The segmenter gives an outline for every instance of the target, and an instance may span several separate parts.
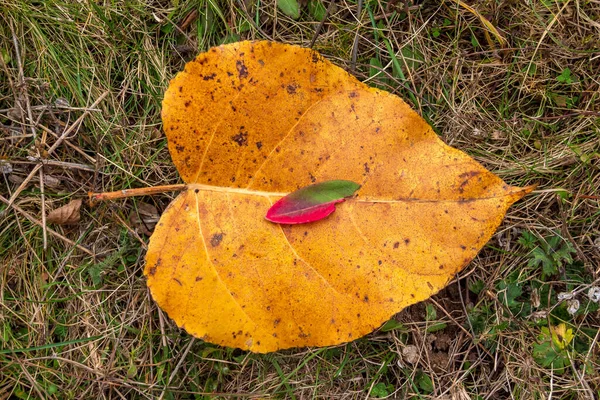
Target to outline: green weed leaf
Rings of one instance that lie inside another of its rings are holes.
[[[325,6],[323,4],[321,0],[310,0],[308,4],[308,10],[311,17],[315,20],[319,21],[323,21],[325,18],[327,14],[327,10]]]
[[[298,19],[300,15],[299,6],[297,0],[277,0],[277,6],[281,12],[290,17],[294,19]]]

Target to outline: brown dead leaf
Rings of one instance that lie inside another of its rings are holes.
[[[80,210],[82,203],[82,199],[77,199],[69,201],[69,203],[50,212],[46,218],[46,222],[61,225],[70,225],[77,224],[80,220]]]
[[[52,175],[44,174],[44,182],[45,186],[56,189],[57,188],[61,186],[61,180],[58,178]]]
[[[157,209],[154,205],[139,201],[137,204],[137,209],[132,210],[129,217],[130,222],[135,230],[148,236],[151,236],[157,222],[159,221],[160,215]]]

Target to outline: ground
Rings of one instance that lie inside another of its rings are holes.
[[[600,4],[597,0],[483,1],[408,1],[358,0],[301,2],[298,17],[284,7],[291,1],[237,1],[158,1],[98,2],[2,0],[0,10],[0,398],[274,398],[594,399],[600,397],[600,321],[594,289],[600,286]],[[181,182],[168,154],[160,117],[162,95],[174,74],[199,53],[220,44],[244,39],[268,39],[313,48],[363,81],[401,96],[429,122],[443,141],[467,153],[512,185],[539,185],[536,190],[511,208],[494,237],[445,290],[428,300],[405,309],[376,332],[349,343],[327,348],[306,348],[259,355],[213,345],[190,337],[157,308],[147,290],[143,272],[145,250],[154,222],[174,196],[167,194],[124,199],[91,207],[84,202],[79,223],[55,225],[44,218],[51,211],[91,192],[107,191]]]

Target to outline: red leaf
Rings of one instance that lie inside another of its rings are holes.
[[[342,180],[332,180],[308,186],[291,193],[277,201],[268,211],[266,215],[266,219],[272,222],[283,224],[299,224],[317,221],[326,217],[335,211],[335,204],[342,202],[360,188],[360,185],[350,181]]]

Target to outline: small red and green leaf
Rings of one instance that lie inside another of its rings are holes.
[[[272,222],[283,224],[301,224],[320,220],[326,217],[335,211],[335,204],[345,201],[347,197],[351,196],[359,189],[361,185],[348,180],[332,180],[304,187],[287,195],[276,202],[267,212],[266,219]]]

